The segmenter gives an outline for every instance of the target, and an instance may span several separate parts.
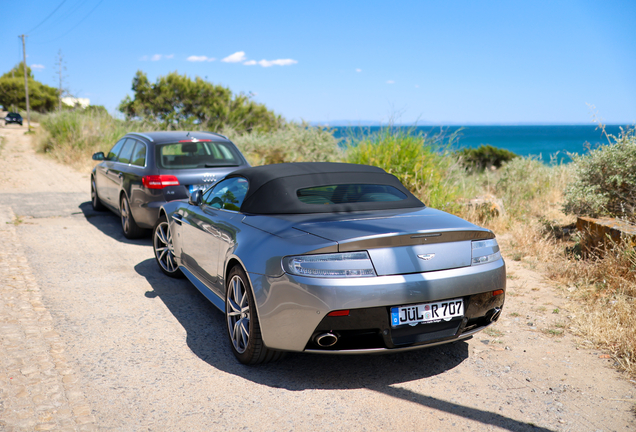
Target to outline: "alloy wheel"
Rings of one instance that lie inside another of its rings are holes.
[[[157,260],[161,267],[168,273],[173,273],[177,271],[178,267],[176,264],[174,254],[174,249],[172,241],[172,237],[169,225],[167,222],[161,222],[156,226],[153,242],[154,249]]]
[[[130,211],[128,202],[126,198],[122,196],[120,209],[121,217],[121,221],[123,230],[126,234],[130,232]]]
[[[251,314],[248,296],[245,285],[241,278],[236,274],[230,281],[228,289],[226,308],[226,315],[228,323],[228,329],[230,338],[235,349],[239,353],[244,353],[248,346],[250,334],[250,316]]]
[[[94,181],[92,181],[91,184],[91,196],[93,207],[97,207],[97,199],[96,186]]]

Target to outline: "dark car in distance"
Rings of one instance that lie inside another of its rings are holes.
[[[120,216],[124,235],[128,238],[137,238],[145,235],[156,223],[160,207],[167,202],[177,199],[186,199],[195,191],[207,188],[236,169],[249,167],[249,164],[233,143],[224,135],[208,132],[169,131],[163,132],[129,133],[119,140],[107,154],[100,152],[93,154],[93,159],[101,162],[93,169],[91,176],[91,196],[93,208],[98,211],[109,209]]]
[[[5,120],[5,126],[10,123],[17,123],[22,126],[23,124],[23,119],[19,113],[11,112],[9,112],[6,116],[4,120]]]

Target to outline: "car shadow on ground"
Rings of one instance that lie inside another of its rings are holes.
[[[134,266],[137,273],[146,278],[153,290],[145,293],[147,298],[153,300],[160,299],[184,328],[187,334],[187,344],[194,354],[214,368],[230,373],[259,384],[294,391],[311,389],[330,390],[364,388],[427,407],[512,431],[549,431],[542,428],[494,413],[451,402],[414,392],[394,385],[439,375],[452,370],[468,358],[468,343],[461,342],[408,352],[379,355],[329,355],[289,353],[282,361],[254,366],[246,366],[239,364],[232,354],[227,336],[223,313],[216,308],[186,279],[173,279],[166,276],[159,269],[154,259],[147,259]]]
[[[124,235],[122,229],[121,221],[119,216],[109,210],[103,211],[95,211],[92,207],[91,201],[80,203],[79,209],[89,223],[106,235],[122,243],[152,246],[151,234],[151,230],[147,230],[147,235],[139,239],[127,239]]]

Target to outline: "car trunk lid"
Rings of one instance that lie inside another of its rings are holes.
[[[307,221],[294,224],[294,228],[338,243],[338,247],[340,252],[367,250],[378,275],[394,275],[425,272],[470,266],[472,249],[471,241],[477,239],[492,238],[493,234],[488,230],[481,228],[459,218],[434,209],[427,208],[415,212],[386,216],[344,216],[326,221]]]

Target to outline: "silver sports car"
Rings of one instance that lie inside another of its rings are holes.
[[[466,339],[499,319],[505,298],[506,280],[505,265],[493,233],[455,216],[427,207],[407,190],[396,177],[376,167],[336,163],[293,163],[244,168],[233,172],[207,190],[194,192],[188,200],[172,201],[162,207],[153,235],[155,257],[162,271],[172,277],[186,276],[211,302],[225,313],[228,335],[234,354],[241,363],[252,364],[279,359],[285,351],[344,354],[404,351]]]

